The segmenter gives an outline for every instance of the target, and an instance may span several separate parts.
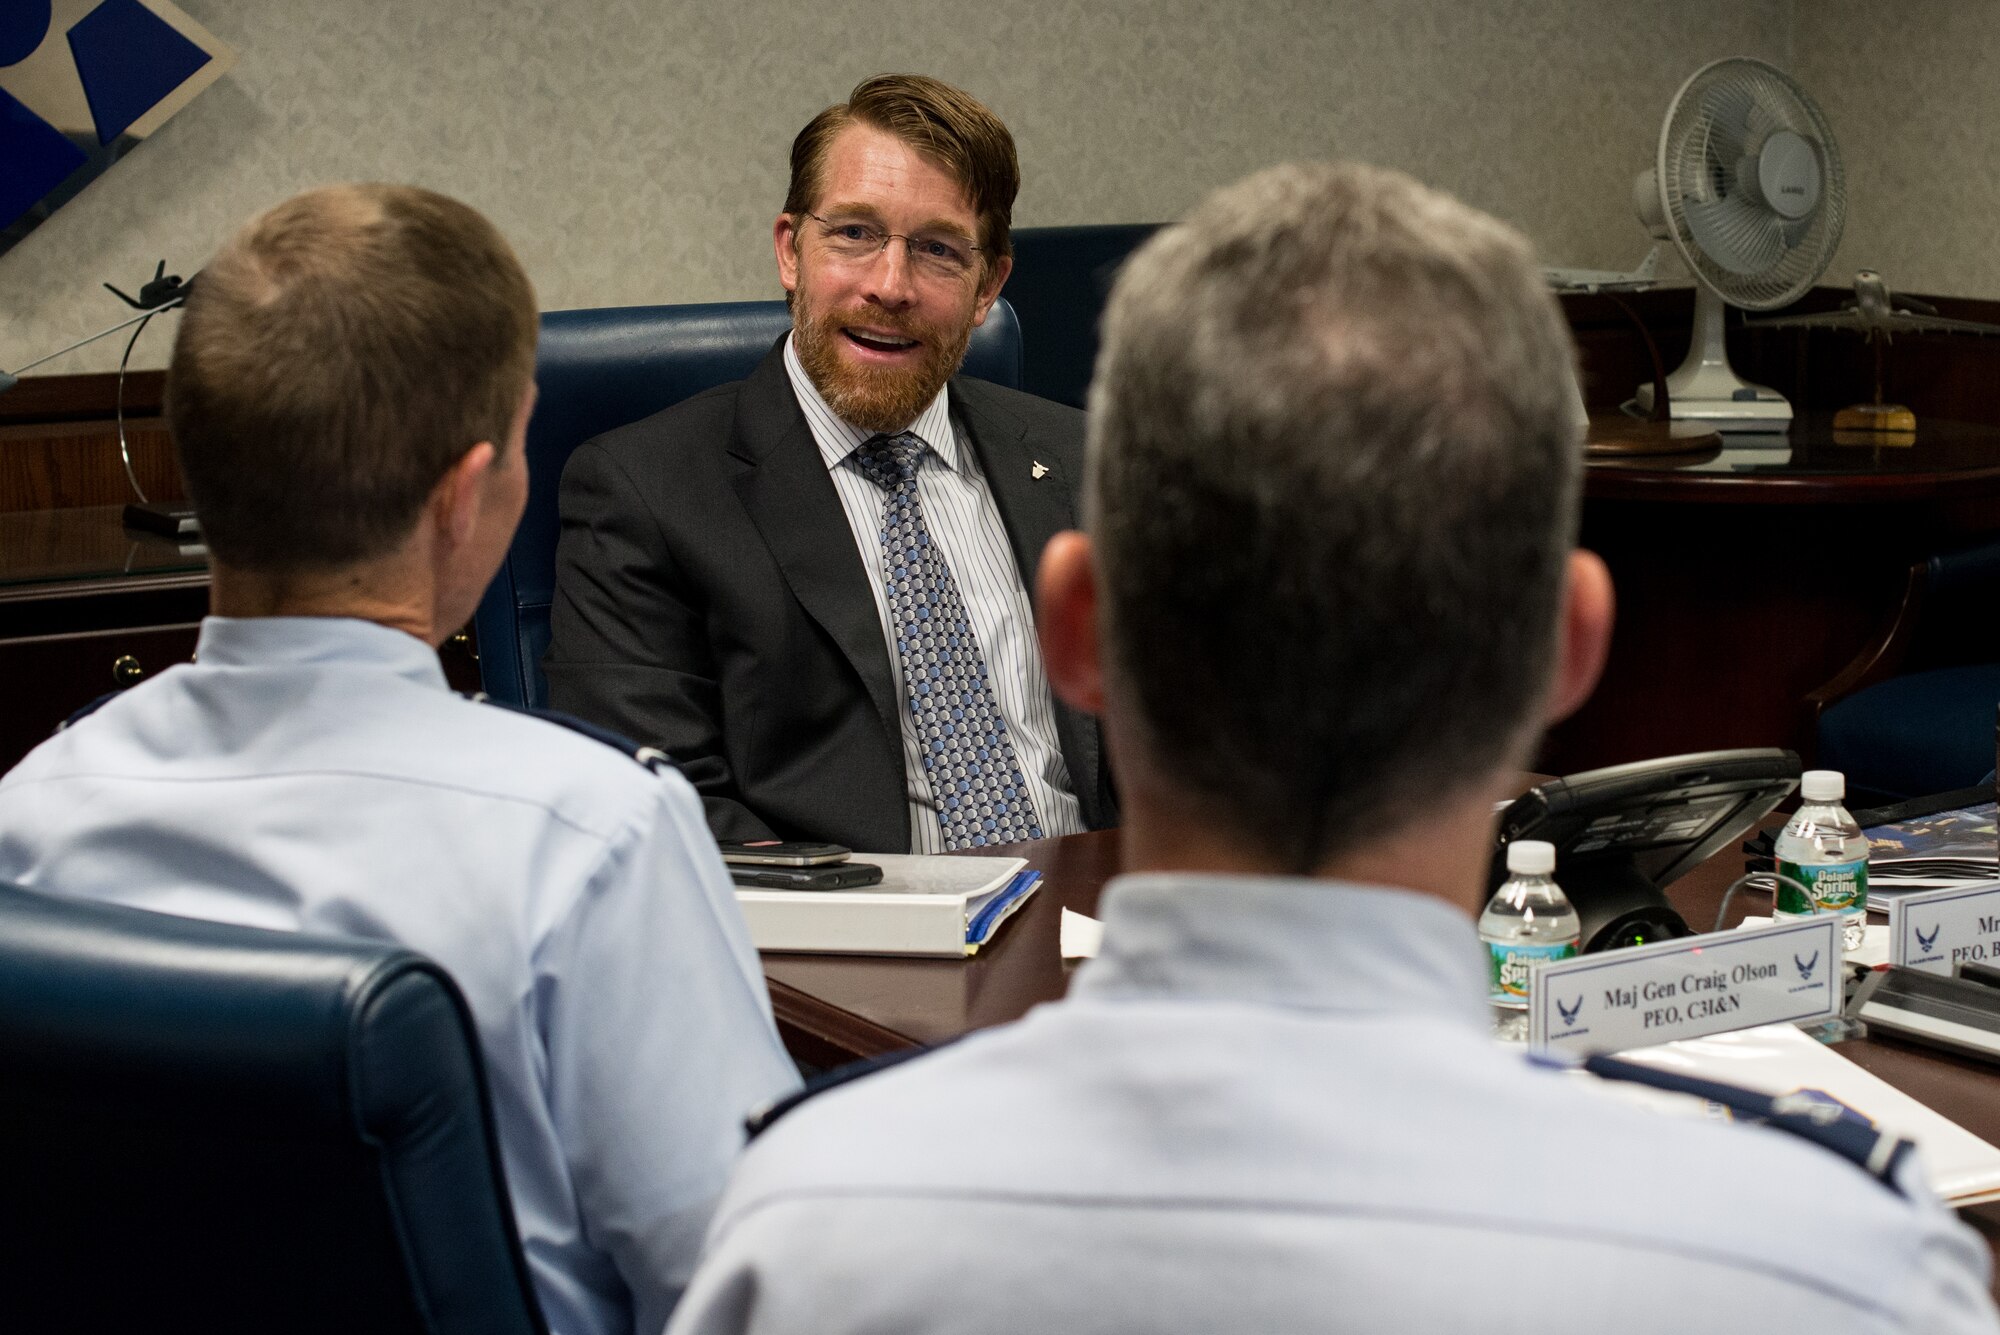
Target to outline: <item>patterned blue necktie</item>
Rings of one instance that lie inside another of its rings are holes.
[[[886,493],[880,538],[884,561],[884,581],[905,690],[947,850],[1041,838],[1043,833],[988,677],[988,669],[947,561],[926,527],[917,484],[917,464],[928,446],[913,434],[872,437],[849,456],[858,470]]]

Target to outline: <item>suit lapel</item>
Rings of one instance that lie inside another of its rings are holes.
[[[784,370],[781,341],[752,374],[741,397],[736,437],[730,451],[744,466],[732,480],[739,497],[805,611],[835,642],[860,678],[881,722],[900,776],[902,769],[900,719],[886,647],[866,572],[839,499]]]
[[[1055,533],[1078,525],[1072,502],[1078,480],[1067,477],[1060,458],[1050,452],[1046,458],[1034,457],[1025,423],[984,396],[977,383],[958,378],[951,383],[955,426],[963,442],[976,451],[984,478],[994,497],[1025,590],[1032,596],[1035,575],[1043,548]]]

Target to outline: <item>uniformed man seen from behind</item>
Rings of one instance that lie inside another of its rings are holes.
[[[197,655],[73,722],[0,782],[0,877],[37,889],[201,918],[397,941],[438,959],[462,987],[477,1022],[515,1214],[542,1309],[556,1335],[659,1330],[684,1285],[749,1109],[796,1084],[775,1034],[760,970],[696,796],[681,776],[552,723],[460,698],[448,690],[433,648],[466,621],[506,550],[529,485],[524,455],[537,325],[533,289],[504,239],[470,207],[423,190],[367,184],[310,191],[254,219],[202,272],[182,319],[167,382],[168,413],[179,458],[212,552],[212,614],[202,625]]]
[[[1510,229],[1400,175],[1353,166],[1283,166],[1218,193],[1134,256],[1112,294],[1092,396],[1084,534],[1058,536],[1040,566],[1038,620],[1054,689],[1102,718],[1122,782],[1124,873],[1105,890],[1103,952],[1075,975],[1066,1001],[793,1107],[750,1145],[722,1205],[673,1333],[1120,1331],[1729,1333],[1995,1330],[1984,1245],[1927,1195],[1911,1155],[1889,1177],[1776,1130],[1666,1115],[1617,1099],[1590,1077],[1539,1067],[1491,1036],[1476,919],[1487,883],[1493,802],[1509,794],[1544,725],[1585,699],[1608,644],[1612,594],[1602,563],[1575,549],[1582,450],[1567,408],[1572,344],[1528,246]]]

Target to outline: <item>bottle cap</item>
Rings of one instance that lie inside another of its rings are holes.
[[[1533,875],[1547,875],[1553,872],[1555,864],[1555,849],[1552,843],[1536,840],[1515,840],[1507,846],[1507,868],[1510,873]]]
[[[1801,794],[1806,801],[1823,803],[1840,801],[1844,796],[1844,776],[1840,771],[1824,770],[1805,771],[1801,779]]]

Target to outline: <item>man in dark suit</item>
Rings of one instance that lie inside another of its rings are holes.
[[[545,663],[552,704],[666,750],[700,791],[718,839],[824,839],[868,851],[941,851],[1102,827],[1116,816],[1094,721],[1052,700],[1034,631],[1029,591],[1043,544],[1077,522],[1083,416],[1066,407],[955,374],[973,329],[985,320],[1012,266],[1008,225],[1020,175],[1004,124],[967,93],[923,76],[879,75],[815,118],[793,142],[790,189],[773,241],[795,326],[751,375],[585,444],[565,469],[551,644]]]

